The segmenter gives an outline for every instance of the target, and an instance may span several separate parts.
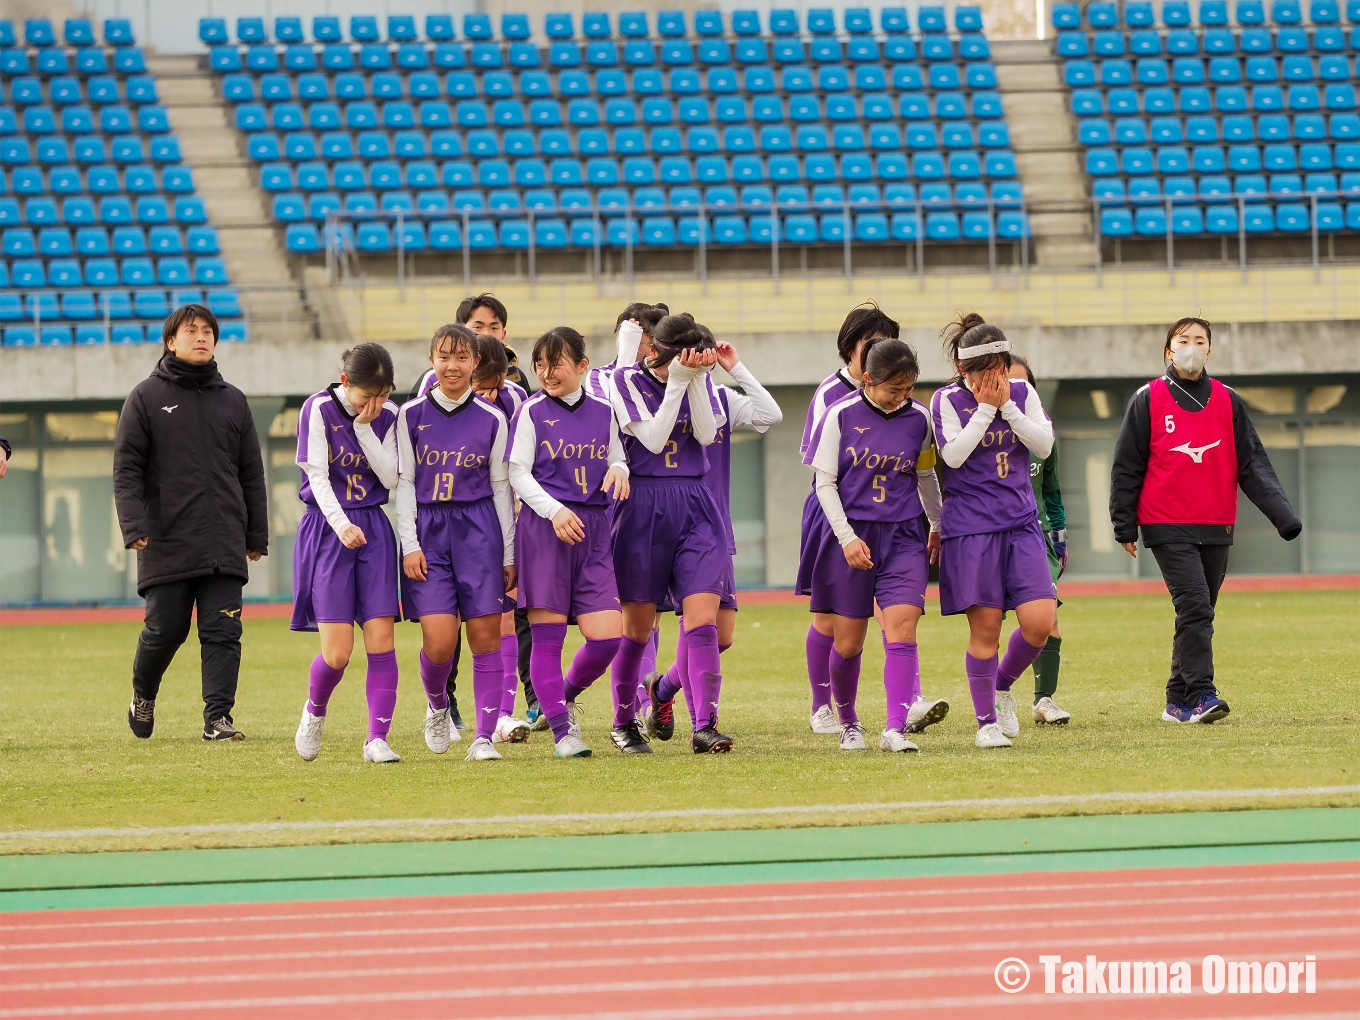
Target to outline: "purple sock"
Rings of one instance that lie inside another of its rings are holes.
[[[311,664],[309,672],[309,695],[307,709],[313,716],[324,717],[327,712],[328,701],[344,675],[344,668],[336,669],[326,664],[323,658],[319,653]]]
[[[816,630],[815,626],[809,626],[805,644],[807,668],[811,689],[813,714],[823,707],[831,704],[830,657],[834,642],[832,635],[824,635]]]
[[[646,711],[649,705],[649,698],[646,691],[645,679],[649,674],[658,671],[657,662],[659,648],[660,628],[660,622],[659,617],[654,626],[649,639],[643,652],[642,660],[639,666],[639,679],[635,710],[639,714]]]
[[[494,732],[498,720],[504,685],[504,673],[502,656],[500,650],[473,654],[473,690],[477,716],[476,723],[476,737],[490,739]]]
[[[625,635],[622,639],[611,667],[611,678],[614,696],[614,727],[624,726],[636,719],[636,694],[642,657],[648,642],[638,642]]]
[[[887,642],[884,677],[887,705],[887,730],[901,730],[905,725],[908,711],[920,689],[918,647],[916,643]]]
[[[532,643],[530,662],[530,676],[541,707],[556,740],[562,739],[570,728],[566,706],[562,665],[562,654],[567,632],[567,624],[530,624]]]
[[[663,701],[672,700],[678,692],[685,689],[688,678],[688,656],[687,637],[682,618],[677,639],[676,658],[658,685],[658,697]],[[687,690],[686,695],[688,701],[689,695]]]
[[[427,696],[429,707],[437,711],[448,708],[450,703],[447,692],[447,683],[452,667],[452,658],[442,663],[433,663],[422,648],[419,655],[420,677]]]
[[[1000,662],[997,673],[996,691],[1009,691],[1014,682],[1033,664],[1044,650],[1044,646],[1034,647],[1024,639],[1021,629],[1017,628],[1011,634],[1006,651]]]
[[[832,700],[841,725],[846,726],[857,722],[856,700],[861,664],[862,652],[850,658],[843,657],[833,647],[830,654],[829,667]]]
[[[687,630],[688,661],[687,670],[695,703],[695,721],[698,728],[712,727],[716,729],[722,679],[720,654],[718,648],[718,633],[715,625],[706,625]]]
[[[565,693],[567,702],[575,702],[580,695],[605,673],[618,651],[621,641],[620,637],[608,639],[587,639],[582,647],[574,656],[565,678]]]
[[[979,659],[966,652],[965,657],[965,667],[971,694],[979,727],[996,722],[995,699],[996,682],[998,666],[995,654],[988,659]]]
[[[368,653],[367,660],[366,692],[369,714],[369,741],[380,738],[385,740],[389,732],[396,702],[398,679],[398,668],[395,650],[381,653]]]
[[[518,638],[514,635],[501,635],[501,654],[503,662],[505,688],[500,707],[500,715],[513,716],[518,685]]]

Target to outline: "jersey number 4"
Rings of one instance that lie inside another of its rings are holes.
[[[589,491],[587,479],[587,469],[584,465],[576,469],[574,473],[574,478],[576,483],[581,489],[583,495],[589,495]]]

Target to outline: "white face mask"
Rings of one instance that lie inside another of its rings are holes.
[[[1196,345],[1188,345],[1177,348],[1173,351],[1172,360],[1176,367],[1192,375],[1201,371],[1206,363],[1208,355],[1208,348]]]

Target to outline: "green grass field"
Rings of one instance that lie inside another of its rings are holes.
[[[316,637],[288,632],[285,619],[249,619],[236,722],[250,737],[243,743],[206,745],[202,741],[197,649],[191,639],[165,677],[153,740],[137,742],[125,725],[136,624],[17,626],[0,631],[6,657],[0,711],[0,853],[285,844],[856,823],[1057,814],[1360,803],[1356,791],[1300,795],[1006,803],[1011,797],[1344,786],[1360,784],[1357,591],[1223,595],[1216,641],[1219,689],[1234,707],[1230,719],[1211,727],[1174,726],[1159,721],[1172,627],[1172,610],[1165,596],[1083,598],[1063,606],[1064,660],[1058,699],[1075,717],[1067,728],[1038,729],[1026,719],[1014,749],[979,752],[961,665],[967,624],[928,614],[919,634],[925,691],[951,700],[954,712],[922,738],[920,755],[840,752],[834,738],[811,735],[802,648],[808,617],[802,606],[755,605],[741,611],[735,647],[725,655],[723,727],[738,740],[731,756],[694,757],[682,708],[676,738],[651,756],[623,758],[608,744],[609,686],[603,680],[586,697],[585,737],[597,754],[589,760],[557,761],[546,733],[508,749],[503,763],[464,763],[459,744],[440,758],[422,743],[423,701],[415,667],[419,631],[407,624],[397,631],[403,679],[390,743],[405,759],[397,766],[374,767],[360,760],[365,721],[362,657],[357,659],[332,702],[325,747],[315,763],[298,760],[292,742]],[[884,719],[880,645],[872,630],[859,694],[861,715],[873,747]],[[783,809],[762,814],[659,816],[627,813],[737,808]],[[16,834],[89,829],[103,832],[25,837]],[[470,703],[470,670],[460,682],[460,699]],[[663,637],[663,660],[675,634],[669,621]],[[625,817],[534,817],[623,813]],[[128,834],[130,826],[174,830]],[[828,806],[893,804],[881,809]]]

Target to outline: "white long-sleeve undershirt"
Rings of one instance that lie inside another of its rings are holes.
[[[945,463],[952,468],[959,468],[977,447],[998,412],[994,406],[980,402],[967,425],[962,425],[957,410],[946,397],[940,400],[941,421],[940,452]],[[1040,459],[1046,458],[1051,452],[1054,440],[1052,425],[1043,411],[1039,396],[1032,386],[1025,381],[1027,390],[1026,409],[1022,412],[1014,400],[1008,400],[1000,410],[1001,415],[1011,427],[1017,438]],[[966,381],[959,384],[967,388]]]
[[[646,419],[621,422],[621,430],[639,440],[651,453],[660,454],[669,440],[677,420],[681,402],[686,392],[689,379],[684,373],[693,373],[676,362],[672,362],[662,402],[658,409]],[[619,387],[630,385],[621,369],[616,372],[614,398],[617,417],[628,417],[623,396],[617,392]],[[635,389],[631,395],[640,410],[645,413],[646,408],[641,396]]]
[[[534,422],[528,414],[522,414],[516,428],[508,463],[509,480],[514,490],[524,504],[540,516],[550,521],[564,508],[563,504],[547,492],[533,475],[538,442]],[[609,468],[628,472],[626,458],[621,441],[616,420],[611,417],[608,457]],[[574,408],[579,400],[587,399],[584,390],[579,389],[574,393],[561,399]]]
[[[326,424],[322,412],[323,398],[312,402],[308,424],[308,456],[302,467],[307,475],[314,500],[338,537],[351,523],[334,492],[329,474],[329,447]],[[397,485],[397,453],[395,429],[389,432],[386,440],[379,440],[371,425],[355,421],[354,426],[356,437],[363,453],[381,484],[390,491]],[[347,397],[342,386],[334,391],[344,412],[353,417],[357,411]]]
[[[734,430],[747,430],[762,433],[782,421],[782,410],[769,392],[742,363],[738,362],[728,374],[742,388],[742,393],[728,387],[728,402],[729,426]]]
[[[619,325],[617,334],[618,352],[615,366],[620,369],[630,367],[638,362],[640,345],[644,334],[642,327],[631,320],[627,320]]]

